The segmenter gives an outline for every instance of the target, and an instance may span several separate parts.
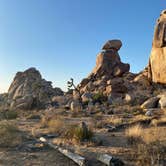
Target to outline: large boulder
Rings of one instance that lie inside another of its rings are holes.
[[[157,108],[158,107],[159,97],[153,97],[149,99],[144,102],[141,106],[141,108],[146,109],[153,108]]]
[[[149,78],[152,82],[166,84],[166,10],[163,10],[158,20],[157,21],[154,34],[153,44],[151,53],[149,63],[149,67],[148,74]]]
[[[58,88],[53,88],[50,81],[45,81],[47,80],[43,79],[39,71],[34,68],[31,68],[23,72],[18,72],[15,77],[12,83],[9,88],[8,93],[8,100],[9,106],[13,109],[22,109],[27,110],[25,109],[39,108],[43,108],[48,104],[51,102],[52,97],[57,95],[61,95],[64,93]]]
[[[119,40],[109,40],[103,45],[102,50],[108,50],[112,49],[112,48],[117,50],[118,51],[122,46],[122,42]]]

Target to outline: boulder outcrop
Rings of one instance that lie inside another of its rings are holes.
[[[97,55],[96,64],[96,66],[88,77],[82,80],[82,82],[78,85],[78,89],[80,89],[81,94],[96,94],[98,93],[106,95],[104,96],[108,96],[111,94],[114,96],[124,96],[120,94],[123,94],[127,92],[127,88],[123,79],[122,80],[123,75],[129,73],[130,65],[128,64],[122,63],[119,55],[118,52],[122,45],[122,42],[119,40],[108,40],[110,41],[106,42],[102,48],[103,51]]]
[[[8,101],[10,108],[15,109],[25,109],[39,108],[43,108],[48,104],[51,102],[51,98],[54,96],[61,95],[63,94],[62,90],[58,88],[53,88],[51,82],[44,79],[42,77],[39,71],[34,68],[31,68],[23,72],[18,72],[15,77],[12,83],[9,88],[8,93]]]
[[[119,40],[108,40],[110,41],[106,42],[102,49],[103,49],[103,51],[97,55],[96,66],[93,70],[92,73],[94,76],[100,77],[103,76],[109,76],[107,77],[114,76],[121,76],[125,73],[129,71],[130,67],[129,64],[125,64],[121,62],[120,55],[119,57],[118,51],[121,47],[122,46],[122,42]]]
[[[153,43],[150,57],[149,62],[148,76],[151,81],[155,83],[157,83],[166,84],[166,10],[162,11],[158,20],[157,21],[155,29]]]

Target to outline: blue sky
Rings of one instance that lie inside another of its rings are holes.
[[[77,83],[89,74],[95,65],[96,57],[105,41],[109,39],[122,39],[123,45],[119,53],[123,62],[130,63],[132,73],[133,72],[138,72],[144,68],[147,65],[152,43],[153,33],[156,20],[162,10],[166,8],[166,2],[163,0],[0,0],[0,92],[8,91],[7,90],[13,78],[17,71],[22,71],[30,67],[36,67],[42,74],[42,76],[48,80],[52,81],[54,86],[58,86],[65,90],[67,80],[73,77]]]

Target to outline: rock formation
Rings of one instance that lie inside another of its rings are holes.
[[[129,71],[130,67],[129,64],[122,63],[119,55],[118,52],[122,45],[122,42],[119,40],[108,40],[110,41],[106,42],[102,48],[103,51],[97,55],[96,66],[88,77],[82,80],[78,87],[82,96],[82,101],[86,101],[87,103],[87,100],[92,101],[94,96],[96,97],[94,98],[102,98],[104,101],[107,96],[112,102],[112,99],[119,99],[124,98],[127,92],[128,92],[128,88],[131,89],[129,82],[130,80],[130,75],[132,79],[134,78],[134,74],[130,73]],[[72,95],[76,96],[75,94]]]
[[[157,21],[155,29],[153,42],[152,49],[150,57],[149,64],[148,76],[149,78],[152,82],[165,84],[166,82],[166,10],[165,10],[163,11],[162,11],[158,20]]]
[[[118,53],[118,51],[121,47],[122,46],[122,42],[119,40],[108,40],[110,41],[106,42],[102,49],[103,49],[103,52],[102,52],[97,55],[96,66],[93,70],[92,73],[93,77],[94,76],[100,77],[105,75],[109,77],[111,76],[115,77],[117,76],[121,76],[125,73],[128,72],[130,67],[129,64],[125,64],[121,62],[120,57]]]
[[[121,76],[124,74],[129,72],[129,68],[130,68],[129,64],[125,64],[121,62],[120,57],[118,53],[118,51],[121,47],[122,46],[122,42],[119,40],[109,40],[109,41],[105,43],[103,47],[102,46],[103,51],[97,55],[96,65],[92,72],[87,78],[83,79],[81,83],[79,84],[79,88],[81,91],[81,93],[89,92],[93,92],[96,93],[100,92],[108,94],[108,89],[110,89],[110,91],[115,90],[115,88],[110,87],[111,82],[113,84],[114,81],[110,81],[114,78],[116,78]],[[118,91],[123,88],[118,87]],[[122,87],[124,85],[120,83]]]
[[[63,93],[61,89],[57,88],[54,89],[51,84],[53,84],[49,81],[45,81],[47,80],[43,79],[39,71],[34,68],[31,68],[23,72],[18,72],[15,77],[8,91],[8,100],[9,106],[13,109],[23,109],[42,108],[44,107],[51,102],[51,98],[54,96],[58,95],[62,95]]]

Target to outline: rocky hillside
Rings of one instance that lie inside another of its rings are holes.
[[[122,47],[122,42],[119,40],[110,40],[105,43],[103,47],[102,46],[103,51],[97,55],[96,66],[87,78],[83,79],[76,89],[73,93],[73,100],[76,102],[81,96],[81,100],[86,103],[90,101],[95,102],[97,102],[96,98],[103,100],[103,103],[113,104],[117,104],[132,103],[140,104],[147,98],[151,96],[152,91],[152,87],[150,82],[148,79],[148,72],[147,68],[138,74],[129,73],[130,65],[122,62],[118,53],[118,50]]]
[[[27,109],[38,108],[42,108],[51,103],[52,96],[63,95],[63,91],[59,88],[53,88],[51,82],[44,79],[42,77],[39,71],[34,68],[31,68],[23,72],[18,72],[15,77],[8,91],[8,95],[7,102],[10,108],[15,109]]]

